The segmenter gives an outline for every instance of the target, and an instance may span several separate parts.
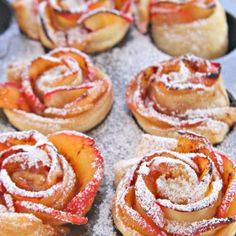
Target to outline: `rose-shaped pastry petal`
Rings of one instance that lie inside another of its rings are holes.
[[[200,134],[206,137],[213,143],[217,143],[222,141],[229,129],[236,121],[236,108],[229,105],[229,100],[226,92],[222,84],[222,79],[220,74],[221,68],[219,64],[188,55],[172,59],[163,62],[156,66],[151,66],[140,72],[130,84],[127,90],[127,99],[129,107],[140,125],[146,132],[162,136],[176,137],[176,131],[180,129],[190,130]]]
[[[93,139],[82,134],[71,131],[63,131],[49,135],[48,138],[35,131],[26,131],[22,132],[6,133],[1,134],[0,141],[0,224],[1,235],[16,235],[17,228],[17,235],[50,235],[54,236],[63,234],[67,232],[61,225],[68,223],[80,225],[85,224],[87,220],[84,216],[90,209],[103,177],[103,159],[96,147]]]
[[[186,53],[192,53],[207,59],[219,57],[226,53],[228,46],[228,29],[225,12],[220,3],[216,0],[205,0],[171,1],[155,0],[151,5],[150,15],[152,27],[152,35],[156,44],[160,49],[169,54],[175,56],[179,56]]]
[[[22,31],[34,39],[39,39],[44,46],[48,48],[54,48],[64,46],[74,47],[88,53],[100,52],[112,47],[122,40],[127,32],[132,20],[130,16],[131,8],[131,0],[121,0],[112,1],[108,0],[86,1],[73,1],[51,0],[47,1],[21,0],[15,0],[13,4],[16,11],[17,20]]]
[[[148,26],[150,22],[150,16],[151,4],[151,0],[136,0],[134,1],[133,12],[134,16],[136,25],[137,25],[138,30],[142,33],[146,33],[148,30]]]
[[[14,7],[16,11],[15,10],[17,21],[18,23],[21,31],[25,33],[31,38],[37,40],[39,40],[39,36],[38,21],[37,17],[35,17],[37,14],[37,1],[35,0],[20,0],[18,1],[14,1],[13,3],[13,7]]]
[[[159,148],[153,149],[151,153],[147,154],[142,157],[129,161],[122,161],[116,165],[116,171],[117,182],[119,182],[113,204],[113,216],[116,225],[123,235],[143,235],[147,236],[156,235],[196,236],[198,235],[221,236],[221,235],[234,236],[236,232],[236,167],[234,162],[221,152],[213,148],[206,138],[190,133],[183,131],[179,140],[156,137],[154,137],[159,144]],[[160,149],[160,142],[164,149]],[[126,170],[126,175],[122,175]]]
[[[17,64],[9,67],[8,72],[8,82],[0,86],[0,107],[4,108],[5,113],[12,124],[20,130],[24,130],[35,129],[45,134],[64,129],[70,129],[80,131],[87,131],[95,126],[103,120],[111,108],[113,99],[112,86],[108,77],[92,64],[87,56],[76,49],[61,48],[55,50],[44,56],[39,57],[28,63]]]

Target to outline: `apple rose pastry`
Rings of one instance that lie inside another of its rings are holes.
[[[230,107],[228,96],[224,87],[223,88],[221,73],[220,75],[221,68],[220,64],[212,62],[189,55],[186,55],[181,57],[168,60],[160,63],[156,66],[150,66],[142,71],[132,80],[127,89],[127,101],[130,109],[140,125],[146,132],[160,136],[173,137],[178,136],[177,130],[181,129],[193,131],[206,137],[213,143],[218,143],[222,141],[232,125],[236,122],[236,107]]]
[[[11,124],[21,130],[25,130],[34,129],[46,134],[65,129],[77,130],[82,132],[90,129],[94,127],[103,120],[111,108],[113,100],[112,86],[110,80],[106,75],[93,65],[87,56],[76,49],[62,48],[54,50],[48,54],[37,58],[29,63],[22,63],[10,66],[8,70],[8,82],[0,86],[0,107],[2,107]]]
[[[116,225],[123,235],[141,235],[145,236],[168,235],[195,236],[199,235],[218,236],[224,235],[230,236],[234,236],[236,232],[236,168],[235,163],[224,154],[213,148],[207,139],[192,133],[182,131],[179,140],[158,137],[158,144],[162,143],[165,149],[154,149],[153,152],[131,161],[122,161],[116,165],[116,172],[120,172],[120,167],[127,172],[122,176],[118,174],[119,178],[116,182],[120,181],[118,185],[113,203],[113,217]]]
[[[90,209],[102,180],[104,170],[103,163],[103,159],[96,147],[93,139],[79,133],[72,131],[61,131],[50,135],[46,137],[36,131],[29,131],[6,133],[1,134],[0,141],[0,153],[1,157],[0,170],[0,226],[1,236],[17,235],[20,236],[30,235],[35,236],[54,236],[65,235],[69,230],[61,226],[68,223],[79,225],[84,224],[88,221],[84,216]]]
[[[106,0],[86,1],[72,0],[74,1],[52,0],[47,1],[21,0],[14,0],[13,5],[16,11],[17,20],[22,31],[32,38],[35,39],[39,39],[46,48],[54,48],[64,46],[74,47],[88,53],[100,52],[112,47],[122,40],[129,28],[132,18],[130,17],[131,7],[130,0],[118,0],[114,1]]]
[[[225,12],[218,0],[194,0],[176,1],[169,0],[165,1],[161,0],[156,0],[152,3],[151,12],[152,35],[156,44],[160,49],[169,54],[175,56],[179,56],[186,53],[192,53],[198,56],[209,59],[219,57],[226,53],[228,46],[228,29]]]

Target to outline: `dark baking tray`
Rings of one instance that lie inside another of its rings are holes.
[[[0,0],[0,34],[2,34],[9,26],[11,22],[12,16],[12,11],[10,7],[9,3],[3,0]]]

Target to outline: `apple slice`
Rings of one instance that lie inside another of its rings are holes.
[[[217,236],[215,235],[224,236],[231,236],[235,235],[235,228],[229,231],[233,233],[231,235],[228,230],[232,224],[233,226],[235,221],[236,221],[236,217],[231,217],[233,218],[215,218],[198,221],[195,222],[190,224],[185,224],[184,227],[181,227],[183,224],[177,222],[173,222],[175,227],[169,227],[168,234],[169,235],[208,235]]]
[[[47,207],[41,204],[25,201],[16,201],[15,204],[17,211],[18,212],[31,213],[35,215],[41,219],[45,221],[55,225],[59,225],[67,223],[70,223],[78,225],[86,224],[87,222],[87,218],[76,215],[66,212]]]
[[[57,26],[62,29],[68,29],[76,26],[77,22],[79,18],[87,9],[87,5],[85,1],[78,4],[78,2],[74,1],[53,0],[49,0],[49,4],[52,11],[53,19]]]
[[[218,209],[217,216],[218,217],[232,217],[236,215],[236,174],[232,172],[229,178],[229,182],[227,186],[228,186],[226,192],[224,196],[221,204]]]
[[[53,22],[52,17],[53,19],[52,10],[49,3],[50,2],[44,1],[43,2],[39,4],[38,12],[40,24],[39,25],[39,34],[43,45],[48,48],[54,48],[57,46],[66,46],[66,36],[64,32],[59,30],[55,25]]]
[[[90,79],[88,80],[93,80],[94,76],[95,78],[96,73],[94,69],[94,67],[88,56],[84,53],[78,50],[71,48],[58,48],[60,49],[56,49],[49,53],[49,55],[55,58],[67,57],[68,58],[74,59],[78,64],[83,73],[83,77]]]
[[[44,110],[44,115],[48,117],[66,117],[66,118],[75,116],[89,110],[90,109],[95,106],[96,103],[99,99],[104,93],[107,89],[108,84],[104,81],[97,81],[89,90],[87,87],[87,92],[84,93],[84,96],[82,96],[67,104],[62,108],[64,109],[58,108],[48,108]]]
[[[62,88],[54,89],[44,94],[44,102],[45,106],[49,107],[53,107],[60,108],[64,107],[64,105],[72,102],[78,98],[84,95],[92,86],[91,84],[85,84],[85,85],[78,87],[66,87]]]
[[[185,3],[181,3],[167,2],[169,1],[162,2],[156,1],[152,3],[151,8],[151,13],[152,21],[153,23],[158,25],[167,24],[174,24],[189,23],[197,20],[204,19],[208,18],[213,12],[216,6],[214,0],[209,0],[209,2],[207,3],[203,3],[203,5],[198,4],[198,1],[194,0],[196,1],[192,1]]]
[[[134,4],[135,8],[135,21],[137,25],[138,29],[141,33],[146,33],[148,29],[148,25],[150,20],[150,4],[151,0],[139,0]]]
[[[40,37],[46,47],[51,48],[55,45],[54,44],[52,37],[53,33],[55,30],[52,24],[50,17],[49,8],[49,4],[46,3],[46,2],[42,2],[44,3],[39,4],[38,10],[40,25],[39,23],[40,29]]]
[[[93,139],[77,132],[71,131],[63,131],[51,134],[47,137],[54,145],[58,150],[58,152],[64,156],[71,165],[78,179],[80,186],[79,192],[78,193],[67,206],[67,210],[72,213],[82,215],[86,214],[90,209],[97,191],[100,186],[103,176],[104,172],[104,168],[103,159],[96,147]]]
[[[223,181],[224,185],[227,186],[226,190],[223,197],[222,202],[218,209],[217,213],[217,217],[231,217],[236,215],[236,165],[234,161],[230,159],[223,153],[218,150],[215,150],[220,157],[222,158],[222,162],[219,169],[221,170],[221,174]],[[222,169],[223,166],[223,171]]]
[[[6,212],[0,214],[1,228],[1,235],[4,236],[14,235],[21,236],[32,235],[30,236],[41,235],[45,236],[60,235],[65,235],[69,232],[67,228],[58,226],[57,227],[46,224],[43,223],[42,220],[31,214],[27,214],[21,213],[21,214],[13,212]]]
[[[211,146],[209,142],[206,138],[194,133],[192,133],[185,131],[178,131],[178,132],[180,136],[178,139],[178,141],[177,146],[175,150],[176,152],[185,153],[189,153],[200,152],[200,151],[207,156],[213,152]]]
[[[123,11],[124,13],[128,13],[128,11],[124,11],[124,8],[126,8],[127,4],[131,5],[131,1],[129,0],[118,0],[114,1],[115,3],[115,9],[120,10],[118,11]]]
[[[188,57],[183,57],[183,61],[189,70],[193,75],[193,76],[189,78],[188,81],[193,84],[204,84],[204,85],[209,87],[216,83],[220,76],[221,70],[221,65],[218,63],[212,63],[214,62],[207,63],[207,61],[205,60],[199,60],[199,58],[196,64],[196,58],[193,57],[189,59]],[[194,76],[197,73],[201,73],[204,75],[200,76]]]
[[[81,17],[82,13],[87,9],[85,8],[83,9],[80,10],[82,11],[73,13],[69,10],[61,10],[53,9],[53,15],[54,21],[58,27],[65,29],[69,29],[76,26],[78,19]]]
[[[32,110],[36,112],[38,114],[42,114],[43,111],[45,107],[44,105],[37,96],[37,92],[35,89],[35,82],[38,78],[41,75],[46,71],[50,69],[59,65],[60,65],[60,60],[56,59],[56,58],[41,56],[32,61],[30,65],[29,64],[27,68],[22,79],[22,88]]]
[[[113,9],[112,10],[110,9],[101,8],[91,11],[87,14],[83,15],[80,19],[78,23],[82,25],[85,28],[90,31],[96,31],[98,30],[106,27],[113,24],[122,24],[124,20],[125,21],[130,23],[132,22],[132,18],[123,13]]]
[[[87,2],[88,6],[88,9],[91,10],[97,9],[100,8],[104,8],[102,7],[107,8],[112,8],[112,4],[111,1],[107,0],[96,0],[98,1],[93,1]]]
[[[60,65],[52,68],[43,72],[37,79],[35,83],[34,87],[36,94],[40,97],[38,98],[43,99],[44,93],[60,87],[72,85],[77,86],[81,84],[83,80],[82,76],[82,72],[78,65],[78,63],[73,59],[65,57],[66,58],[63,58],[55,59],[60,61]]]
[[[73,83],[74,85],[78,85],[82,83],[83,79],[82,77],[82,73],[78,63],[75,59],[68,57],[65,56],[65,57],[60,58],[61,63],[64,68],[64,69],[57,71],[59,72],[59,76],[52,81],[52,86],[55,87],[59,86],[70,85]]]
[[[26,111],[30,111],[29,105],[28,105],[22,92],[21,91],[21,87],[18,83],[12,82],[8,82],[4,84],[0,84],[0,107],[6,109],[20,109]]]

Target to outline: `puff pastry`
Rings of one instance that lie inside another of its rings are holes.
[[[207,137],[213,143],[218,143],[222,141],[232,125],[236,122],[236,107],[230,107],[228,96],[222,82],[222,78],[220,73],[221,69],[220,64],[212,62],[189,55],[187,55],[162,62],[155,66],[150,66],[139,73],[130,83],[127,89],[127,100],[129,108],[142,128],[148,133],[168,137],[178,137],[177,130],[182,129],[192,131]]]
[[[19,63],[11,65],[8,70],[8,80],[10,81],[0,85],[0,107],[4,108],[4,112],[12,125],[21,130],[25,130],[34,129],[46,134],[65,129],[77,130],[83,132],[89,130],[97,125],[105,118],[112,106],[113,98],[112,85],[108,77],[104,73],[94,66],[86,55],[75,49],[69,48],[60,48],[52,51],[48,54],[37,58],[28,63]]]
[[[40,40],[43,45],[48,48],[52,48],[68,46],[76,48],[88,53],[93,53],[102,51],[112,47],[122,40],[129,28],[132,18],[130,15],[131,9],[131,4],[130,0],[119,1],[119,0],[112,2],[108,0],[84,1],[76,1],[51,0],[47,1],[21,0],[14,0],[13,3],[16,13],[17,20],[19,24],[20,29],[27,34],[31,38]]]
[[[62,225],[69,223],[79,225],[84,224],[88,221],[85,215],[90,209],[103,177],[104,168],[103,159],[92,138],[73,131],[62,131],[51,134],[47,137],[35,131],[25,131],[21,132],[2,133],[0,139],[1,164],[0,173],[0,231],[1,236],[17,235],[22,236],[30,235],[37,236],[58,236],[67,234],[70,231]]]
[[[151,13],[152,36],[158,48],[173,56],[179,56],[186,53],[190,53],[208,59],[216,58],[222,56],[227,52],[228,46],[228,29],[225,12],[218,0],[208,0],[202,1],[198,0],[180,1],[167,1],[157,0],[152,3]]]
[[[137,156],[132,160],[125,160],[116,164],[115,170],[117,186],[112,208],[114,221],[117,227],[123,235],[152,236],[160,235],[165,236],[169,235],[194,236],[200,235],[217,236],[225,235],[230,236],[234,236],[236,232],[236,191],[235,187],[236,183],[236,167],[234,162],[228,157],[212,146],[207,139],[192,133],[185,132],[181,132],[181,136],[177,139],[164,138],[145,135],[144,139],[152,140],[151,144],[156,143],[152,152],[147,153],[142,145],[142,157]],[[150,145],[146,142],[148,149]]]

